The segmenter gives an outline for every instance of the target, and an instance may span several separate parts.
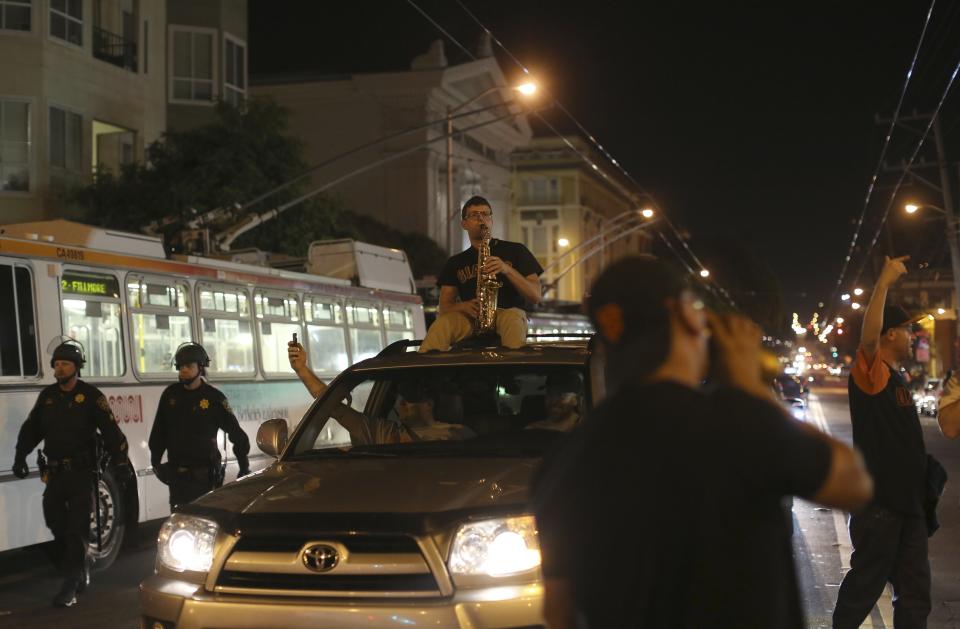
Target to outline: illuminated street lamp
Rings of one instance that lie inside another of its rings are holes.
[[[842,325],[844,322],[844,318],[842,317],[837,317],[836,320],[837,324]]]
[[[905,207],[905,211],[909,214],[913,214],[917,212],[920,208],[918,205],[914,204],[907,204]]]
[[[859,296],[863,294],[863,289],[858,287],[859,288],[855,288],[853,292],[854,295]]]
[[[841,295],[841,300],[844,301],[849,301],[850,299],[850,295],[849,293],[845,293]]]
[[[654,215],[654,210],[649,208],[644,208],[641,213],[644,218],[652,218]]]
[[[854,302],[851,304],[851,308],[854,310],[858,310],[861,308],[861,304],[858,303],[858,302]]]
[[[453,155],[453,114],[458,111],[491,93],[506,89],[510,89],[519,93],[526,98],[532,97],[537,91],[536,83],[528,81],[512,87],[504,86],[493,86],[481,92],[469,99],[453,107],[448,105],[446,109],[446,158],[447,218],[445,222],[447,251],[451,253],[452,239],[450,223],[454,214],[453,193],[453,173],[452,169]]]
[[[700,277],[704,278],[708,278],[710,275],[710,271],[706,269],[701,269],[699,273]]]
[[[558,246],[561,247],[565,247],[569,246],[569,240],[566,238],[559,238],[557,242]]]

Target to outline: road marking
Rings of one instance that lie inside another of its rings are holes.
[[[837,542],[841,560],[841,571],[844,576],[850,570],[850,558],[852,551],[852,545],[849,535],[845,514],[833,508],[832,513]],[[889,583],[888,583],[876,605],[885,628],[893,628],[892,591]],[[810,393],[808,401],[808,407],[814,420],[820,430],[830,436],[831,432],[821,405],[816,395]],[[876,627],[869,615],[861,627]]]

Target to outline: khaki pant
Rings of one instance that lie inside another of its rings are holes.
[[[419,349],[420,353],[435,350],[448,350],[452,344],[470,336],[473,331],[473,324],[471,319],[462,313],[458,312],[451,312],[439,316],[430,327]],[[497,309],[495,313],[494,326],[501,339],[502,346],[509,348],[518,348],[524,346],[526,342],[527,326],[527,316],[525,311],[519,308],[510,308],[506,309]]]

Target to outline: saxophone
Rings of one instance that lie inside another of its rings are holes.
[[[502,285],[496,278],[496,274],[488,274],[483,272],[483,268],[490,255],[490,229],[484,225],[481,234],[477,266],[477,276],[476,298],[479,305],[479,313],[476,325],[476,333],[485,333],[493,330],[497,303],[498,290]]]

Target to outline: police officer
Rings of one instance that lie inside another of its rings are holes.
[[[18,478],[25,478],[30,472],[25,458],[42,440],[47,461],[47,486],[43,496],[43,511],[46,524],[54,536],[57,557],[64,580],[60,590],[53,600],[54,606],[69,607],[77,603],[77,594],[83,592],[89,583],[89,565],[87,555],[93,499],[94,470],[97,465],[97,430],[111,456],[111,460],[129,481],[132,470],[129,465],[127,441],[117,424],[106,398],[97,388],[79,379],[85,361],[80,347],[70,342],[65,342],[54,348],[51,363],[57,383],[43,389],[19,433],[13,471]]]
[[[210,361],[205,349],[197,343],[185,343],[179,347],[175,355],[175,365],[179,372],[179,382],[168,386],[162,394],[149,440],[152,466],[158,479],[170,487],[169,499],[171,507],[188,503],[222,484],[221,457],[216,441],[218,430],[222,430],[229,436],[239,467],[238,478],[250,473],[248,460],[249,442],[223,393],[206,382],[203,377]],[[167,454],[167,463],[160,464],[165,450]]]

